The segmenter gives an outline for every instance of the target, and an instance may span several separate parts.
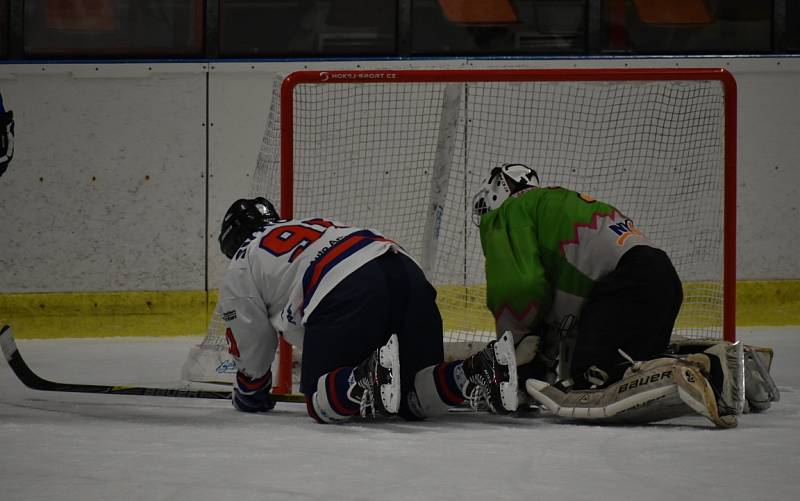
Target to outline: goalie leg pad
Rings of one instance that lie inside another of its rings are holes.
[[[764,348],[759,348],[751,346],[744,346],[745,388],[746,400],[750,410],[754,412],[760,412],[766,410],[771,406],[771,402],[776,402],[780,400],[780,393],[775,382],[769,372],[769,367],[772,356],[772,349]]]
[[[563,391],[558,385],[553,386],[541,381],[530,379],[526,382],[526,389],[531,396],[550,410],[556,416],[579,420],[588,420],[600,423],[629,423],[640,424],[660,421],[699,412],[721,427],[732,427],[730,420],[719,419],[713,391],[698,367],[692,363],[671,358],[661,358],[637,364],[628,369],[621,380],[605,388],[596,389]],[[690,369],[691,382],[683,374],[683,369]]]
[[[658,359],[639,365],[635,371],[629,370],[621,380],[603,389],[594,389],[563,391],[558,385],[554,386],[530,378],[526,383],[526,389],[533,398],[541,403],[557,416],[581,420],[612,423],[642,423],[653,422],[688,414],[690,411],[678,396],[673,373],[675,359]]]
[[[738,422],[735,414],[720,415],[716,397],[710,384],[698,367],[679,364],[674,371],[679,395],[682,401],[698,413],[706,417],[720,428],[732,428],[737,426]]]

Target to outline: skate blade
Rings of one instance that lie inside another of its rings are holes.
[[[518,386],[516,360],[513,342],[513,338],[510,332],[505,332],[494,346],[495,356],[499,363],[507,367],[509,375],[509,381],[500,383],[500,393],[504,409],[511,412],[516,411],[518,406]]]
[[[400,401],[400,373],[399,344],[398,339],[396,334],[392,334],[387,344],[380,348],[379,355],[379,362],[381,366],[390,371],[391,375],[391,383],[380,385],[380,398],[386,411],[393,414],[398,412]]]

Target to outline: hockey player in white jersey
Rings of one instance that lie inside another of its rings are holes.
[[[467,360],[443,363],[442,321],[435,302],[435,290],[402,247],[374,230],[349,227],[324,217],[282,221],[270,202],[262,198],[236,200],[225,215],[219,239],[221,250],[231,261],[220,290],[220,307],[226,326],[226,339],[238,369],[232,404],[243,412],[271,411],[275,403],[270,399],[271,367],[281,335],[291,344],[302,348],[301,392],[305,394],[309,416],[322,423],[345,421],[353,416],[399,415],[407,419],[420,419],[441,413],[464,402],[485,401],[491,411],[502,413],[514,411],[517,405],[517,379],[512,336],[504,336]]]

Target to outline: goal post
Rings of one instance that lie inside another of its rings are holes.
[[[460,69],[456,70],[400,70],[300,71],[288,74],[273,97],[273,107],[259,159],[253,191],[279,203],[282,218],[325,216],[356,226],[372,227],[398,242],[420,263],[436,290],[445,330],[446,350],[458,359],[494,337],[493,319],[485,305],[485,274],[478,230],[471,220],[471,199],[491,167],[508,162],[522,162],[536,169],[543,186],[564,186],[608,202],[632,217],[649,239],[669,253],[684,284],[685,299],[674,332],[675,336],[735,340],[736,84],[731,74],[723,69]],[[288,346],[281,345],[280,392],[290,388],[292,359]]]

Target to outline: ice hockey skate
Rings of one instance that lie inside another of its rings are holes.
[[[369,415],[373,416],[377,413],[384,414],[396,414],[399,408],[400,398],[400,368],[398,336],[393,333],[386,344],[376,350],[366,359],[353,370],[352,376],[355,384],[351,385],[350,398],[360,402],[360,413],[362,417]]]
[[[468,402],[474,409],[478,408],[482,398],[492,412],[504,414],[512,412],[517,409],[518,398],[517,391],[518,384],[513,339],[510,332],[506,332],[498,340],[490,342],[485,349],[464,360],[463,367],[467,382],[462,391]]]

